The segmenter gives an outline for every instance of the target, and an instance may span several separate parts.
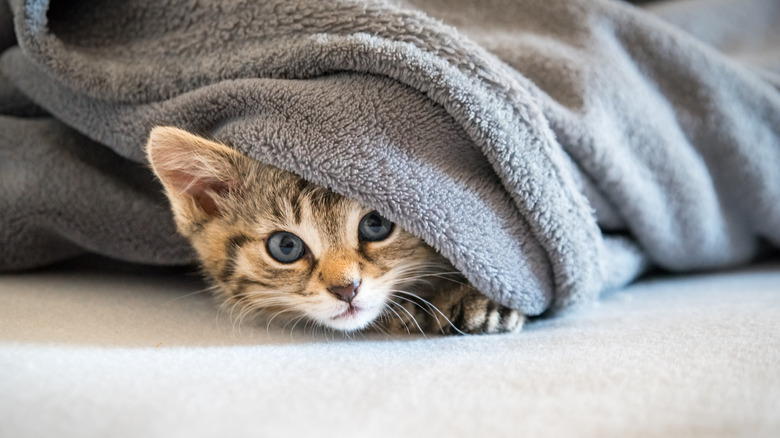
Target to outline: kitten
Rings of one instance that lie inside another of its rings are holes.
[[[420,239],[397,226],[374,211],[329,190],[310,183],[292,173],[258,162],[226,146],[173,127],[158,127],[152,130],[147,147],[148,158],[170,201],[179,232],[191,242],[199,255],[204,271],[216,285],[218,295],[247,313],[266,312],[271,315],[304,316],[327,328],[350,331],[373,327],[385,331],[412,331],[452,333],[492,333],[516,331],[522,327],[524,315],[493,302],[469,285],[447,260]]]

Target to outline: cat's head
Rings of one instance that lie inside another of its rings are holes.
[[[446,266],[446,261],[418,238],[396,226],[371,209],[306,181],[292,173],[260,163],[224,145],[172,127],[159,127],[152,130],[147,147],[148,158],[156,174],[163,184],[171,204],[179,231],[190,240],[200,257],[204,270],[216,282],[223,297],[234,302],[242,312],[264,311],[291,317],[306,316],[326,327],[349,331],[366,327],[385,311],[392,295],[409,286],[422,269]]]

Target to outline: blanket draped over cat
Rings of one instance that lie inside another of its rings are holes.
[[[143,148],[151,126],[173,125],[220,140],[254,158],[284,168],[372,207],[436,247],[486,295],[532,315],[565,306],[630,282],[652,265],[673,271],[708,269],[750,262],[763,249],[780,247],[780,6],[776,0],[681,0],[640,7],[614,0],[397,0],[212,0],[0,0],[0,270],[10,271],[38,266],[86,252],[151,264],[181,264],[194,260],[186,241],[177,235],[160,187],[146,167]]]

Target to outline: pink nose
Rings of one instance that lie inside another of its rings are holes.
[[[356,279],[352,281],[354,282],[341,286],[329,287],[328,291],[340,300],[350,303],[357,294],[358,290],[362,280]]]

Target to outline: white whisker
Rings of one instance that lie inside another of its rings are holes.
[[[179,300],[196,295],[213,291],[218,289],[220,287],[217,285],[213,285],[208,287],[192,292],[173,298],[163,303],[163,304],[167,304],[166,305]]]
[[[403,294],[412,296],[420,300],[427,305],[433,310],[439,313],[455,331],[462,335],[467,335],[457,328],[443,312],[434,305],[428,301],[419,296],[409,292],[400,290],[393,290],[391,291]]]
[[[284,309],[275,313],[267,320],[266,329],[268,333],[270,330],[270,326],[273,320],[278,316],[283,313],[287,313],[293,311],[289,309]]]
[[[389,304],[398,304],[388,300],[388,304],[385,308],[390,311],[394,313],[398,319],[404,326],[407,332],[407,334],[411,334],[411,333],[408,326],[401,316],[391,307],[390,308]]]
[[[429,315],[435,318],[435,314],[432,313],[427,309],[423,307],[418,303],[414,300],[391,293],[390,296],[409,302],[418,307],[424,311]]]
[[[300,321],[306,317],[306,315],[303,315],[296,319],[296,320],[291,329],[290,338],[291,342],[292,341],[295,339],[293,337],[295,328]]]
[[[421,334],[425,337],[425,333],[417,321],[411,313],[405,307],[398,303],[394,302],[391,299],[389,302],[396,305],[397,306],[402,310],[408,314],[414,323],[417,327]]]

